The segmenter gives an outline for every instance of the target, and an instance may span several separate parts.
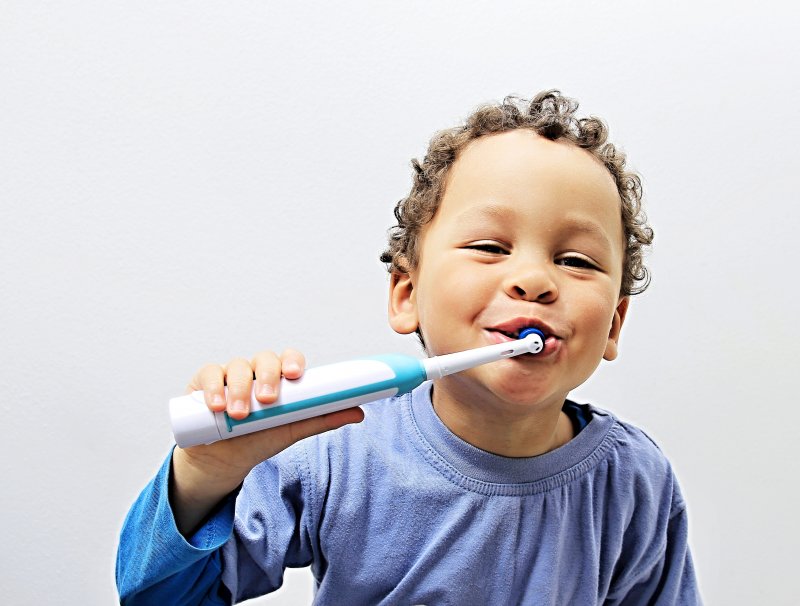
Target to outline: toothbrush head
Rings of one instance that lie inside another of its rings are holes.
[[[522,339],[526,337],[531,334],[537,334],[543,341],[545,337],[543,332],[538,329],[534,328],[524,328],[519,334],[518,339]]]
[[[544,333],[538,329],[534,328],[525,328],[520,332],[518,338],[521,340],[533,335],[539,338],[534,338],[530,339],[531,343],[529,350],[531,354],[537,354],[543,350],[545,337]]]

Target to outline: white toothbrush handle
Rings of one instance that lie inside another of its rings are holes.
[[[406,356],[392,355],[344,362],[308,369],[301,378],[293,380],[281,379],[277,402],[262,405],[256,398],[254,391],[251,392],[250,415],[240,420],[231,419],[225,412],[212,412],[205,403],[204,392],[200,391],[171,399],[169,403],[170,419],[176,443],[183,448],[230,438],[360,405],[408,391],[426,379],[420,360]]]

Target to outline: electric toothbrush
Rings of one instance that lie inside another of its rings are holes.
[[[536,354],[544,349],[544,334],[536,328],[526,328],[520,332],[518,340],[424,359],[398,354],[383,355],[326,365],[309,369],[298,379],[281,379],[277,400],[269,405],[259,402],[252,391],[250,414],[243,419],[233,419],[225,412],[213,412],[206,406],[203,390],[169,400],[170,421],[177,445],[183,448],[215,442],[360,405],[369,402],[409,392],[427,380],[433,380],[487,363],[527,353]]]

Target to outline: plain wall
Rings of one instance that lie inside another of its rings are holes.
[[[794,585],[798,531],[797,309],[799,129],[797,9],[791,3],[627,2],[340,2],[332,3],[80,0],[73,2],[0,1],[0,389],[5,431],[0,446],[3,486],[1,570],[4,604],[112,604],[116,599],[113,573],[118,532],[129,505],[163,460],[171,443],[166,406],[202,364],[292,346],[307,352],[310,365],[392,351],[419,354],[414,338],[394,335],[386,323],[387,276],[378,260],[395,203],[411,186],[410,158],[422,155],[433,131],[456,124],[481,102],[557,88],[581,101],[581,113],[602,116],[644,180],[647,209],[656,232],[651,289],[633,300],[617,362],[605,363],[577,394],[648,430],[672,460],[689,503],[691,542],[703,594],[708,604],[796,604]],[[310,603],[312,579],[306,570],[291,572],[283,589],[257,604]]]

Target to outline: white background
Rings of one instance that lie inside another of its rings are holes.
[[[703,594],[708,604],[794,604],[798,537],[797,351],[799,116],[797,10],[791,4],[710,2],[366,2],[304,3],[254,1],[52,2],[0,1],[0,400],[3,414],[0,576],[5,604],[110,604],[116,600],[113,575],[117,536],[126,511],[171,445],[165,406],[203,363],[292,346],[307,352],[310,365],[392,351],[418,354],[414,338],[394,335],[386,323],[386,274],[378,260],[395,203],[411,186],[410,158],[422,155],[433,131],[456,124],[481,102],[557,88],[581,101],[581,112],[602,116],[643,177],[649,214],[656,231],[652,289],[633,301],[616,363],[606,363],[578,393],[653,434],[675,465],[689,504],[691,541]],[[257,604],[309,603],[311,575],[294,571],[280,591]]]

